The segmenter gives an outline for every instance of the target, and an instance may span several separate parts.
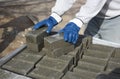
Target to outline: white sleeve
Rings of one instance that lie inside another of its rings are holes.
[[[92,18],[98,14],[103,7],[107,1],[108,0],[87,0],[85,5],[83,5],[80,9],[80,11],[76,14],[76,18],[80,19],[83,23],[88,23]]]
[[[56,0],[55,6],[52,8],[52,13],[56,13],[61,16],[61,15],[65,14],[63,13],[65,12],[71,8],[73,4],[76,0]]]

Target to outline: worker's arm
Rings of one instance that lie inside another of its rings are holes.
[[[48,27],[46,31],[48,33],[50,33],[54,26],[58,24],[62,19],[58,14],[54,13],[52,13],[49,17],[49,18],[43,20],[34,25],[33,30],[36,30],[40,28],[40,27],[47,26]]]
[[[62,21],[61,15],[65,14],[63,13],[65,12],[72,7],[72,6],[75,1],[76,0],[57,0],[54,7],[52,8],[52,12],[50,16],[48,16],[50,17],[46,19],[37,23],[33,28],[35,30],[43,26],[47,26],[49,28],[45,31],[48,33],[50,33],[53,27],[58,24],[58,23]]]
[[[73,19],[67,24],[66,25],[62,30],[63,33],[64,31],[64,40],[71,43],[75,44],[77,41],[79,34],[78,34],[81,27],[83,23],[87,23],[87,22],[91,20],[89,19],[91,19],[98,14],[105,4],[107,0],[87,0],[86,4],[81,7],[80,11],[76,14],[76,18]]]
[[[100,12],[103,7],[108,0],[87,0],[85,4],[85,5],[82,6],[79,11],[76,15],[75,17],[77,17],[70,21],[75,23],[80,27],[81,27],[83,23],[87,23]],[[76,20],[76,18],[77,18],[77,19]],[[78,21],[78,19],[79,19],[79,20]]]
[[[56,13],[61,16],[62,15],[72,7],[73,3],[75,3],[76,0],[56,0],[55,6],[52,8],[52,13]]]

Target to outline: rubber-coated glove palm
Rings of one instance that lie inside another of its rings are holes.
[[[64,40],[71,43],[75,44],[76,43],[79,36],[79,32],[80,28],[74,23],[73,22],[69,22],[60,32],[63,32],[64,34]]]
[[[41,27],[46,26],[48,27],[46,31],[48,33],[50,33],[53,27],[57,24],[59,23],[51,16],[49,18],[37,23],[36,25],[35,23],[35,27],[34,25],[33,30],[35,30]]]

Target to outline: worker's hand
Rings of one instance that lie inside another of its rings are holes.
[[[48,33],[50,33],[53,27],[58,24],[58,21],[59,23],[62,19],[60,16],[54,13],[50,16],[50,17],[42,21],[37,23],[33,28],[33,30],[35,30],[41,27],[46,26],[48,27],[46,31]]]
[[[60,29],[60,33],[63,32],[64,34],[64,40],[71,43],[75,44],[76,43],[79,36],[79,33],[78,33],[80,29],[75,23],[71,22],[69,22],[61,31]]]

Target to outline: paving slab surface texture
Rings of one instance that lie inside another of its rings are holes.
[[[32,79],[30,78],[37,79],[120,79],[120,48],[116,48],[105,46],[95,44],[93,45],[91,41],[92,41],[92,38],[90,37],[91,36],[80,39],[82,42],[80,45],[76,46],[71,44],[64,41],[62,35],[56,34],[55,32],[52,34],[47,34],[46,36],[45,29],[47,28],[40,28],[39,30],[30,32],[26,35],[27,44],[27,48],[23,50],[6,63],[2,65],[0,70],[0,74],[3,74],[0,79],[10,79],[5,77],[8,74],[10,78],[14,76],[13,74],[9,74],[14,72],[15,76],[16,77],[11,79],[20,79],[19,78],[19,77],[17,78],[16,75],[20,75],[24,77],[27,79]],[[36,50],[36,46],[29,45],[29,43],[34,44],[32,45],[37,44],[42,45],[39,47],[38,45]],[[6,72],[10,72],[10,73],[7,73],[6,75]],[[20,77],[21,79],[25,79],[24,78],[22,78]]]
[[[7,70],[0,69],[0,79],[31,79],[33,78],[26,77],[12,72],[6,71]]]

